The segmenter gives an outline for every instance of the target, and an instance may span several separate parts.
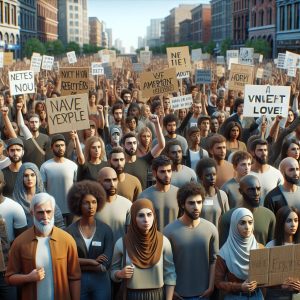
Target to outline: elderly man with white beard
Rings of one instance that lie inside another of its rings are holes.
[[[15,239],[10,251],[8,265],[5,277],[7,282],[12,285],[17,285],[21,286],[21,299],[34,299],[53,300],[66,299],[79,300],[80,296],[80,281],[81,275],[76,244],[72,237],[64,231],[54,226],[54,219],[55,199],[50,195],[46,193],[39,193],[33,197],[30,206],[30,210],[34,220],[34,226],[25,231]]]

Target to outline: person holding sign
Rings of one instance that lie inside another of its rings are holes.
[[[299,222],[300,216],[299,212],[296,208],[292,207],[284,206],[277,211],[276,218],[276,224],[275,229],[274,240],[270,241],[265,247],[270,248],[276,246],[281,246],[285,245],[298,244],[300,241],[300,231]],[[289,278],[283,285],[279,286],[272,287],[267,289],[266,300],[292,300],[295,293],[300,293],[300,281],[292,278]]]
[[[233,213],[231,217],[230,232],[226,242],[220,250],[220,252],[217,258],[215,276],[215,286],[226,293],[224,300],[238,300],[249,299],[262,300],[263,296],[261,290],[257,288],[257,282],[253,281],[249,283],[248,278],[250,250],[255,249],[263,248],[263,246],[257,242],[253,233],[254,227],[254,219],[251,211],[245,208],[237,208]]]

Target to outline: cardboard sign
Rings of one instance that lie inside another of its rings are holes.
[[[104,73],[107,79],[113,79],[113,74],[111,66],[106,65],[105,67],[104,65]]]
[[[14,61],[13,58],[13,52],[4,52],[4,66],[8,66],[12,65]]]
[[[3,68],[4,64],[4,52],[2,51],[0,51],[0,68]]]
[[[239,50],[227,50],[226,53],[226,59],[228,66],[229,64],[229,59],[232,58],[238,58],[239,56]]]
[[[224,56],[217,56],[217,64],[223,64],[221,65],[225,64],[225,60]]]
[[[186,74],[191,70],[190,57],[189,53],[189,49],[188,45],[183,47],[177,47],[167,48],[167,53],[169,69],[175,67],[176,69],[177,74],[177,78],[184,78],[190,76]]]
[[[61,86],[61,96],[88,93],[89,89],[89,68],[75,68],[69,67],[71,68],[60,68]]]
[[[240,48],[239,62],[240,64],[249,65],[253,65],[254,62],[253,61],[254,48]]]
[[[34,72],[31,70],[28,70],[24,71],[17,71],[9,72],[10,91],[12,96],[22,94],[26,94],[35,93]]]
[[[140,63],[142,64],[146,64],[146,65],[150,64],[151,60],[152,52],[150,51],[140,51]]]
[[[143,65],[140,63],[134,63],[133,66],[133,71],[136,72],[142,72],[143,70]]]
[[[234,64],[238,64],[239,62],[239,58],[237,57],[233,58],[229,58],[228,66],[228,70],[231,70],[231,65]]]
[[[142,93],[143,97],[150,97],[161,94],[166,93],[178,92],[178,84],[176,76],[176,69],[174,68],[171,68],[156,72],[145,72],[141,73],[140,80],[142,89]]]
[[[59,62],[57,61],[53,63],[53,69],[55,72],[59,72]]]
[[[272,117],[279,115],[286,117],[288,116],[288,111],[290,94],[291,86],[282,86],[260,85],[245,85],[244,109],[243,114],[246,117],[259,117],[265,115]]]
[[[77,62],[77,59],[75,51],[70,51],[72,52],[68,52],[67,55],[68,60],[69,64],[73,64]]]
[[[217,68],[217,77],[223,77],[225,73],[225,69],[222,65],[218,65]]]
[[[290,66],[287,71],[287,75],[290,77],[296,77],[296,74],[297,70],[296,66]]]
[[[193,99],[191,94],[187,94],[189,95],[185,95],[171,98],[171,108],[175,110],[186,108],[190,108],[191,107],[193,103]]]
[[[256,78],[261,79],[263,76],[264,69],[262,68],[258,68],[256,74]]]
[[[115,68],[118,69],[122,69],[123,67],[123,60],[119,57],[118,57],[115,64]]]
[[[268,79],[272,77],[272,70],[266,69],[264,69],[263,72],[263,77],[264,79]]]
[[[92,75],[104,75],[104,68],[103,68],[101,63],[95,62],[93,62],[91,63]]]
[[[211,83],[212,76],[211,71],[211,70],[196,70],[195,75],[195,80],[196,84],[206,84]]]
[[[201,60],[194,63],[194,68],[197,69],[203,69],[204,68],[203,61]]]
[[[286,54],[284,53],[278,53],[277,64],[277,68],[281,69],[285,69],[286,68],[285,65],[285,58]]]
[[[100,58],[103,64],[104,63],[112,63],[116,62],[116,52],[115,50],[103,49],[98,52]]]
[[[192,58],[191,56],[193,62],[194,62],[198,61],[202,59],[202,49],[200,48],[198,49],[193,49],[191,54]]]
[[[30,70],[34,71],[34,73],[39,73],[40,71],[42,60],[42,56],[38,53],[33,53],[31,59]]]
[[[262,286],[271,286],[280,285],[284,283],[288,278],[292,278],[296,280],[300,280],[300,244],[294,244],[296,245],[275,246],[277,247],[252,250],[250,252],[249,277],[249,281],[257,281],[258,285]]]
[[[73,130],[81,130],[86,129],[90,127],[89,121],[88,106],[88,94],[79,94],[75,95],[53,98],[48,98],[46,102],[47,115],[48,117],[49,133],[52,134],[66,132]]]
[[[229,89],[237,91],[243,91],[246,84],[253,84],[254,68],[255,67],[251,66],[236,64],[232,64],[231,67],[230,75],[229,80]]]
[[[42,65],[42,69],[44,70],[48,70],[51,71],[53,67],[54,60],[54,56],[51,56],[43,55]]]

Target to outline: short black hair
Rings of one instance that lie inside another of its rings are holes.
[[[127,138],[130,138],[135,137],[136,139],[136,135],[132,132],[129,132],[125,134],[122,138],[121,144],[122,143],[124,146],[125,144],[125,142]]]
[[[161,155],[157,157],[158,158],[153,159],[152,164],[152,170],[157,171],[159,167],[164,166],[172,165],[172,163],[170,159],[165,155]]]
[[[131,96],[131,91],[128,89],[124,89],[121,91],[120,98],[123,100],[124,95],[126,94],[130,94]]]
[[[233,107],[233,111],[236,112],[237,112],[238,105],[239,106],[241,106],[239,105],[244,104],[244,99],[240,98],[237,98],[234,103]]]
[[[82,201],[86,195],[91,195],[95,197],[97,201],[97,211],[100,211],[104,206],[106,202],[106,193],[103,187],[98,182],[89,180],[85,180],[78,182],[73,184],[73,185],[70,189],[67,195],[67,200],[70,212],[74,214],[75,215],[80,216],[82,215],[81,204],[82,206]]]
[[[111,151],[110,151],[108,156],[109,160],[110,160],[113,154],[122,153],[125,155],[124,149],[122,147],[118,146],[117,147],[113,147]]]
[[[167,142],[165,148],[164,147],[164,152],[168,157],[168,154],[170,150],[171,147],[177,145],[175,146],[180,146],[181,150],[182,148],[182,147],[181,143],[177,140],[175,140]]]
[[[268,146],[268,142],[266,140],[259,138],[255,139],[254,139],[250,145],[250,149],[253,153],[255,150],[257,145],[264,145]]]
[[[215,167],[217,170],[217,165],[214,159],[205,157],[207,158],[203,158],[200,160],[199,161],[196,166],[196,173],[199,179],[202,177],[204,170],[208,168]]]
[[[112,110],[112,116],[114,114],[115,110],[120,109],[123,111],[123,107],[124,107],[122,103],[123,102],[116,102],[112,107],[111,112]]]
[[[163,119],[163,125],[166,127],[168,123],[175,122],[177,125],[177,117],[173,114],[167,114]]]

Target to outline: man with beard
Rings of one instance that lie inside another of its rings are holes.
[[[170,240],[173,254],[177,277],[175,291],[175,299],[209,299],[214,289],[214,278],[216,257],[219,245],[217,228],[210,222],[200,217],[201,212],[205,195],[204,189],[201,185],[193,183],[189,183],[179,189],[177,195],[177,200],[180,212],[181,211],[179,219],[166,226],[164,230],[164,235]]]
[[[156,180],[156,184],[144,190],[138,197],[138,199],[146,198],[153,202],[153,205],[156,211],[158,225],[158,229],[161,233],[164,227],[170,223],[177,219],[178,211],[178,206],[176,202],[176,196],[178,188],[172,185],[171,184],[172,168],[172,164],[170,159],[164,155],[161,155],[153,160],[152,165],[152,173]]]
[[[3,172],[6,185],[4,186],[3,195],[9,198],[12,198],[13,192],[13,191],[18,173],[20,168],[22,164],[22,158],[24,154],[24,146],[23,141],[19,138],[12,138],[8,140],[6,144],[7,146],[6,150],[11,163],[10,165],[2,170]]]
[[[106,203],[104,207],[101,211],[97,213],[96,218],[110,226],[113,232],[114,243],[120,238],[124,236],[126,231],[126,227],[129,223],[130,209],[132,204],[130,200],[129,200],[124,197],[117,194],[118,180],[117,174],[113,168],[107,167],[103,167],[99,172],[98,177],[98,181],[104,189],[106,193]]]
[[[220,190],[216,186],[218,176],[216,163],[213,159],[209,158],[204,158],[199,161],[196,167],[196,173],[205,190],[205,198],[202,209],[201,213],[201,217],[213,223],[217,227],[220,219],[223,214],[229,210],[228,198],[224,191]]]
[[[127,116],[127,112],[130,105],[132,101],[131,97],[131,93],[130,90],[126,89],[123,89],[121,92],[121,98],[123,102],[124,106],[123,110],[125,115],[126,116]]]
[[[217,171],[218,175],[216,185],[219,189],[226,182],[233,177],[234,177],[234,172],[233,165],[229,162],[225,160],[226,156],[226,140],[222,135],[216,134],[210,137],[209,138],[209,152],[212,158],[216,161],[217,167]]]
[[[182,164],[183,158],[183,154],[182,150],[181,145],[178,141],[171,141],[166,144],[165,150],[164,150],[166,154],[172,162],[172,173],[171,184],[179,188],[181,187],[187,183],[192,182],[196,182],[197,178],[196,174],[194,170]]]
[[[256,139],[251,142],[250,148],[251,154],[254,160],[252,165],[250,174],[255,176],[259,179],[261,186],[260,205],[263,205],[265,197],[270,191],[283,182],[283,177],[279,170],[275,168],[268,164],[268,144],[266,140],[260,139]]]
[[[252,213],[254,218],[254,234],[257,241],[258,242],[264,245],[273,239],[274,232],[276,219],[274,213],[269,209],[259,205],[260,203],[261,185],[259,181],[256,176],[250,175],[245,175],[240,181],[240,192],[243,197],[242,207],[249,209]],[[229,232],[231,215],[236,208],[233,208],[223,215],[219,225],[219,229],[220,247],[226,242]]]
[[[41,175],[46,191],[56,199],[58,207],[60,208],[64,218],[67,226],[72,223],[72,216],[70,213],[67,202],[67,194],[69,189],[73,184],[76,180],[77,176],[77,165],[70,160],[64,157],[66,149],[66,145],[64,136],[60,134],[57,134],[52,137],[51,144],[51,148],[53,152],[54,157],[50,159],[43,163],[40,169]]]
[[[163,124],[164,128],[167,132],[167,135],[164,136],[166,142],[174,141],[178,141],[181,145],[183,153],[183,157],[187,155],[188,145],[186,139],[182,136],[178,134],[178,131],[182,131],[177,127],[177,121],[178,123],[177,117],[173,114],[168,114],[170,115],[166,115],[163,119]],[[154,139],[152,143],[152,147],[153,147],[158,143],[158,139]]]
[[[112,121],[110,117],[109,126],[109,132],[111,132],[112,128],[117,127],[121,129],[123,118],[123,104],[120,102],[116,102],[112,107],[111,111],[112,117]],[[108,112],[107,109],[106,111]]]
[[[267,194],[264,201],[264,206],[268,208],[273,211],[275,215],[280,208],[284,206],[291,206],[295,207],[300,211],[300,189],[298,185],[299,183],[299,164],[297,160],[291,157],[287,157],[280,162],[279,168],[284,178],[283,184],[281,184],[276,187]]]
[[[138,178],[129,174],[124,172],[125,162],[125,154],[123,148],[119,147],[114,147],[111,151],[109,155],[109,162],[110,166],[114,169],[116,173],[118,178],[118,182],[117,193],[133,202],[137,199],[137,197],[142,191],[141,183],[139,182]]]
[[[153,158],[158,157],[164,148],[165,146],[165,140],[158,120],[158,116],[152,114],[150,118],[153,123],[154,123],[156,136],[157,136],[157,143],[145,156],[141,157],[137,157],[136,153],[137,151],[137,139],[134,133],[128,133],[123,136],[122,141],[123,146],[125,151],[125,156],[126,162],[124,170],[128,173],[138,178],[141,184],[143,189],[144,189],[148,186],[152,185],[152,180],[151,173],[148,177],[148,169],[152,162]]]
[[[66,299],[79,300],[80,296],[80,282],[81,274],[76,244],[72,237],[64,231],[54,226],[54,219],[55,199],[47,193],[39,193],[34,196],[30,204],[30,210],[34,219],[34,225],[17,237],[12,245],[10,252],[8,266],[5,276],[7,282],[11,285],[20,285],[21,300],[30,299],[41,299],[45,300],[56,299]]]

